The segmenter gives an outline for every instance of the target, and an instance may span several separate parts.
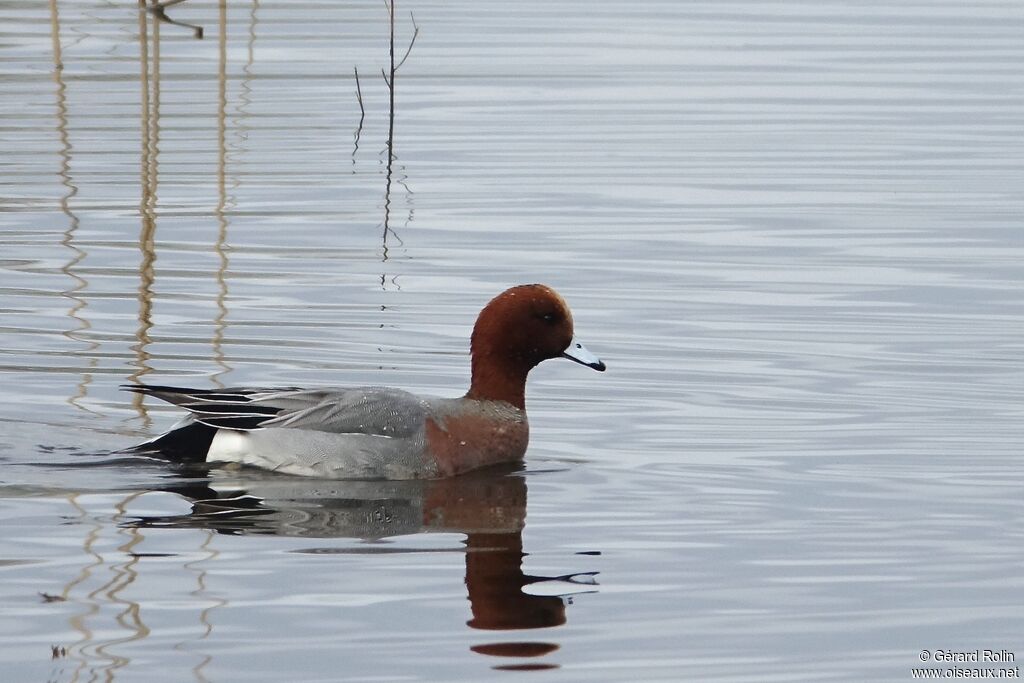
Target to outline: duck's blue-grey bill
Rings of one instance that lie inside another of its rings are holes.
[[[595,355],[574,339],[563,353],[562,356],[568,359],[602,372],[606,370],[606,365]]]

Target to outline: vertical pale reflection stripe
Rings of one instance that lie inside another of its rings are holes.
[[[218,312],[214,320],[214,332],[211,340],[213,360],[220,369],[210,377],[216,387],[223,387],[220,377],[230,372],[231,368],[225,361],[222,347],[225,330],[225,323],[228,313],[226,302],[228,292],[226,274],[228,268],[227,243],[229,222],[225,213],[229,203],[227,191],[227,53],[227,7],[226,0],[219,0],[218,63],[217,154],[217,192],[218,200],[214,212],[218,225],[218,230],[215,251],[218,257],[218,267],[216,275],[218,290],[216,301]]]
[[[92,325],[84,315],[84,310],[88,304],[83,294],[88,285],[88,281],[75,272],[75,267],[85,259],[87,254],[75,242],[75,236],[80,224],[79,218],[71,208],[71,200],[80,192],[78,187],[71,179],[71,164],[73,151],[68,128],[67,87],[64,77],[64,67],[59,12],[57,0],[49,0],[50,13],[53,77],[56,85],[55,100],[60,167],[58,175],[64,191],[60,199],[60,208],[68,223],[60,244],[69,251],[69,259],[61,268],[61,272],[72,281],[71,286],[60,294],[71,301],[71,306],[66,313],[74,325],[62,333],[69,341],[85,343],[82,350],[88,370],[84,371],[76,385],[76,392],[66,399],[67,403],[78,409],[97,414],[80,403],[87,395],[97,361],[95,353],[99,346],[97,341],[81,339],[80,334],[91,329]]]
[[[70,600],[73,590],[90,579],[96,569],[104,565],[104,558],[94,549],[104,527],[78,502],[79,493],[70,493],[67,498],[68,502],[78,514],[76,519],[81,523],[89,523],[89,528],[82,545],[83,553],[94,559],[81,568],[76,576],[64,586],[61,596],[65,601]],[[89,626],[89,619],[100,613],[100,605],[98,601],[90,599],[83,611],[69,618],[69,627],[80,635],[79,639],[67,648],[69,654],[77,663],[71,678],[72,683],[78,681],[83,671],[88,665],[88,658],[84,651],[92,642],[95,636]],[[76,605],[83,601],[75,601]]]
[[[212,546],[213,541],[217,536],[217,532],[211,529],[204,529],[203,534],[203,540],[198,549],[206,552],[206,556],[183,564],[183,568],[196,573],[196,589],[190,592],[191,596],[196,599],[197,604],[202,601],[209,602],[199,611],[199,621],[202,631],[198,637],[191,640],[180,642],[173,647],[177,650],[183,650],[188,643],[196,643],[206,640],[212,635],[214,628],[211,618],[212,611],[229,604],[229,600],[209,595],[207,585],[207,571],[203,565],[208,562],[216,562],[220,555],[220,551]],[[207,652],[200,654],[201,659],[192,669],[193,675],[198,683],[208,683],[208,679],[203,672],[213,659],[213,655]]]
[[[156,133],[153,115],[159,110],[156,100],[159,96],[159,21],[154,19],[153,24],[154,56],[153,81],[151,85],[150,76],[148,17],[144,0],[139,0],[140,75],[141,95],[141,187],[140,216],[141,222],[139,244],[141,259],[139,268],[138,309],[138,326],[136,332],[136,342],[133,346],[136,369],[129,377],[130,382],[139,382],[141,378],[152,370],[149,364],[150,357],[147,348],[151,342],[153,285],[155,277],[156,186],[157,160],[158,148],[155,139]],[[133,405],[147,429],[151,423],[143,398],[133,398]],[[151,96],[154,100],[154,108],[150,107]]]
[[[90,599],[97,599],[98,595],[103,603],[123,605],[124,609],[115,616],[116,622],[125,630],[130,633],[126,636],[95,643],[94,653],[109,663],[103,667],[106,681],[116,681],[116,671],[129,666],[132,658],[110,651],[118,645],[143,640],[152,632],[142,619],[140,603],[124,598],[120,594],[135,582],[139,575],[135,567],[139,562],[139,556],[132,550],[145,539],[141,529],[133,527],[121,527],[117,533],[128,537],[126,541],[117,547],[117,551],[129,558],[126,562],[109,565],[113,575],[108,582],[89,595]],[[127,505],[145,492],[140,490],[127,496],[115,505],[115,513],[111,520],[116,524],[126,513]]]

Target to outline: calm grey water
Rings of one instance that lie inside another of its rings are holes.
[[[1024,5],[1013,2],[401,2],[396,15],[398,53],[420,32],[395,81],[393,163],[388,166],[387,16],[380,3],[185,2],[167,9],[169,18],[204,29],[158,22],[131,2],[0,2],[0,677],[4,682],[639,680],[764,681],[911,680],[913,667],[1017,667],[1024,656],[1024,54]],[[523,471],[483,473],[447,482],[372,484],[305,481],[250,472],[190,473],[106,454],[169,426],[175,411],[118,392],[119,383],[248,384],[385,384],[456,396],[468,383],[467,337],[479,306],[507,285],[535,280],[556,286],[574,307],[578,335],[610,365],[604,376],[558,361],[534,371],[528,397],[534,436]],[[953,666],[921,651],[1012,652],[1015,662]],[[366,111],[361,124],[354,69]]]

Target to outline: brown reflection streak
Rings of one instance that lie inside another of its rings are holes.
[[[78,216],[71,210],[71,201],[78,193],[79,189],[72,180],[70,169],[73,149],[68,131],[67,90],[63,71],[64,67],[60,31],[60,21],[57,0],[49,0],[53,67],[53,75],[56,86],[56,107],[57,131],[60,142],[60,168],[58,176],[65,191],[60,199],[61,212],[67,217],[68,227],[63,234],[60,244],[70,251],[70,258],[60,269],[71,280],[72,286],[60,293],[73,303],[66,314],[74,321],[75,327],[62,333],[68,339],[86,344],[83,352],[86,357],[89,370],[94,369],[98,360],[92,352],[100,346],[97,342],[83,340],[79,335],[91,329],[91,325],[82,313],[87,306],[87,301],[80,294],[88,287],[88,282],[73,270],[86,257],[86,253],[75,244],[74,237],[80,223]],[[76,393],[66,400],[71,406],[90,412],[80,402],[87,394],[87,389],[92,379],[92,372],[85,371],[77,385]]]
[[[76,664],[69,678],[70,683],[81,681],[117,681],[132,662],[131,657],[113,652],[120,645],[144,640],[152,634],[143,618],[142,605],[135,600],[124,597],[125,591],[135,584],[139,576],[138,566],[144,556],[136,550],[145,539],[143,527],[122,524],[131,503],[147,491],[137,491],[114,504],[114,514],[109,516],[90,513],[78,500],[80,493],[68,494],[67,501],[75,512],[74,520],[77,525],[90,525],[81,549],[91,559],[63,588],[59,595],[62,602],[83,606],[85,610],[70,617],[68,622],[71,629],[80,635],[77,641],[66,647],[67,658]],[[210,596],[207,592],[207,571],[203,564],[219,559],[220,551],[213,547],[214,531],[206,530],[198,547],[205,555],[181,565],[184,570],[195,573],[196,588],[189,593],[199,602],[204,601],[208,604],[198,612],[198,621],[201,627],[199,635],[174,645],[176,651],[184,651],[185,646],[208,639],[215,629],[210,614],[217,608],[229,604],[227,600]],[[117,558],[126,558],[120,562],[112,562],[95,549],[102,544],[102,531],[113,528],[119,536],[126,537],[116,548]],[[113,619],[122,632],[121,637],[111,637],[107,616],[94,632],[89,623],[102,616],[111,607],[118,609]],[[214,657],[209,654],[199,654],[200,659],[192,668],[195,680],[204,683],[210,680],[202,673]],[[105,575],[104,568],[109,574],[105,581],[83,597],[75,596],[75,591],[96,577]]]
[[[147,349],[151,342],[153,291],[156,254],[155,247],[157,188],[158,124],[156,120],[159,114],[159,21],[153,21],[153,78],[150,77],[148,14],[145,10],[145,0],[139,0],[140,79],[141,91],[141,190],[140,213],[141,222],[139,244],[141,255],[139,270],[140,284],[138,290],[138,326],[136,332],[136,343],[132,347],[136,355],[135,361],[136,369],[127,379],[136,384],[146,374],[152,371],[149,362],[151,357]],[[132,396],[133,405],[147,428],[151,421],[141,396]]]
[[[103,603],[123,605],[124,609],[116,615],[115,619],[119,625],[130,633],[127,637],[110,639],[95,646],[94,652],[110,663],[103,668],[106,681],[116,681],[116,672],[130,664],[131,658],[111,653],[109,649],[121,644],[142,640],[150,635],[150,629],[142,620],[140,603],[124,598],[119,595],[139,578],[135,567],[141,559],[132,550],[145,539],[141,529],[129,527],[118,529],[118,533],[128,536],[128,540],[117,547],[118,551],[129,556],[128,560],[120,564],[115,564],[110,567],[114,575],[107,583],[89,594],[90,599],[94,600],[101,595]],[[116,512],[113,518],[115,522],[126,514],[127,505],[144,492],[136,492],[126,497],[115,505]]]
[[[135,566],[140,559],[131,550],[145,539],[139,528],[117,528],[117,534],[128,536],[128,540],[118,546],[117,551],[130,557],[123,564],[110,564],[94,547],[101,542],[101,534],[105,527],[103,521],[87,511],[77,500],[79,494],[69,494],[67,500],[77,513],[78,523],[91,523],[82,545],[83,553],[92,558],[61,591],[62,601],[85,606],[85,610],[70,617],[68,622],[71,629],[80,635],[78,640],[66,648],[67,657],[77,662],[69,683],[85,680],[91,682],[99,680],[115,682],[118,670],[130,664],[131,658],[110,653],[108,649],[120,644],[144,639],[150,635],[150,629],[142,621],[140,603],[120,597],[120,593],[133,584],[138,576]],[[121,605],[125,607],[114,617],[118,624],[131,633],[126,637],[100,641],[88,623],[94,618],[100,616],[105,605]],[[89,582],[99,568],[109,568],[113,575],[99,587],[87,593],[84,598],[73,598],[74,589]],[[116,524],[125,513],[128,505],[144,492],[134,492],[115,504],[115,513],[111,519]]]
[[[218,312],[214,322],[214,332],[211,342],[214,361],[221,369],[210,377],[216,387],[223,387],[220,377],[230,372],[231,368],[225,361],[223,342],[228,311],[225,303],[228,295],[226,276],[229,264],[227,239],[229,223],[226,212],[229,202],[227,190],[227,163],[228,159],[226,138],[227,122],[227,7],[226,0],[218,2],[219,16],[218,47],[218,101],[217,120],[218,124],[217,141],[218,148],[217,177],[218,201],[214,211],[218,224],[218,231],[215,249],[218,256],[218,268],[216,276],[218,287],[216,302]]]
[[[199,614],[199,621],[202,628],[201,634],[196,638],[176,644],[173,649],[181,651],[188,643],[194,643],[206,640],[213,633],[213,624],[210,618],[212,611],[230,603],[226,600],[221,598],[215,598],[208,595],[206,582],[207,572],[200,564],[209,561],[215,561],[220,555],[219,551],[211,547],[212,542],[216,535],[212,530],[206,530],[204,539],[199,548],[207,553],[206,557],[184,563],[183,568],[189,571],[195,571],[197,588],[189,593],[199,602],[204,599],[212,603],[202,609]],[[213,660],[212,654],[202,654],[200,660],[192,669],[195,679],[201,683],[209,682],[202,670]]]
[[[83,542],[82,549],[85,554],[92,557],[92,561],[81,568],[76,576],[64,586],[61,595],[64,601],[68,601],[76,587],[88,581],[93,576],[93,571],[104,564],[104,559],[94,548],[100,537],[103,526],[89,515],[86,509],[81,506],[77,499],[79,494],[69,494],[67,499],[69,504],[76,510],[79,523],[91,522],[90,529]],[[88,665],[88,657],[82,652],[86,646],[92,642],[94,635],[88,624],[89,619],[100,613],[100,603],[95,600],[89,600],[84,611],[69,618],[69,625],[71,629],[81,635],[76,642],[67,647],[68,657],[76,661],[76,667],[72,675],[71,681],[78,681],[82,672]],[[81,601],[75,601],[77,605]]]

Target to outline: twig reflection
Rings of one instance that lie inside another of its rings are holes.
[[[396,159],[394,147],[396,84],[398,71],[409,56],[419,34],[419,27],[416,23],[414,15],[410,12],[410,16],[414,31],[403,57],[396,62],[395,55],[395,0],[385,1],[389,19],[389,67],[387,71],[382,68],[382,75],[388,89],[389,98],[388,121],[388,132],[385,152],[386,156],[385,171],[385,188],[382,245],[382,262],[388,261],[388,235],[393,235],[401,245],[401,240],[391,228],[391,212],[392,184],[397,181],[411,194],[403,179],[394,181],[394,163]],[[382,287],[386,285],[386,275],[382,273],[381,280]],[[413,219],[411,210],[406,225]]]
[[[354,139],[352,155],[352,164],[355,165],[359,146],[360,139],[365,119],[365,111],[359,75],[357,67],[354,67],[354,77],[356,88],[356,96],[360,111],[360,116],[358,125],[354,134]]]

